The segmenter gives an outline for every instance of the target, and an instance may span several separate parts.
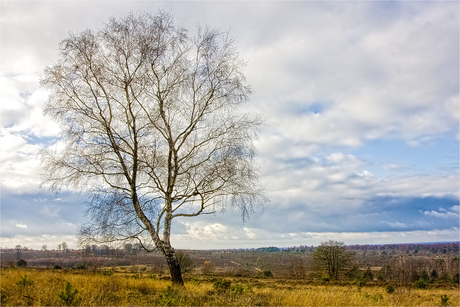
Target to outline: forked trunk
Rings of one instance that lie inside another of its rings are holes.
[[[181,273],[180,265],[174,253],[175,252],[168,254],[165,255],[170,271],[171,278],[173,285],[185,286],[184,285],[184,284]]]

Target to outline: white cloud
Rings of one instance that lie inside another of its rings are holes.
[[[19,224],[14,225],[18,228],[26,229],[29,227],[26,225],[21,223]]]
[[[458,206],[456,206],[452,207],[451,211],[447,211],[444,209],[440,209],[441,212],[438,212],[434,210],[428,211],[424,211],[424,215],[431,216],[438,218],[447,219],[452,218],[459,219]]]
[[[34,145],[28,144],[26,139],[20,136],[0,132],[0,176],[3,187],[16,191],[16,193],[21,193],[34,191],[38,191],[40,180],[40,163],[38,159],[38,154],[41,147],[38,145]]]

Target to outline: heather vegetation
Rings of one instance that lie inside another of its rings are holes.
[[[183,270],[185,287],[172,287],[167,264],[161,253],[146,253],[134,244],[121,249],[113,249],[106,246],[94,246],[81,250],[31,250],[26,248],[2,250],[1,291],[2,306],[34,305],[71,306],[181,305],[196,305],[264,305],[395,306],[459,306],[459,243],[366,246],[345,246],[339,242],[329,241],[317,247],[301,246],[281,249],[274,247],[258,249],[224,250],[188,250],[176,251]],[[338,269],[331,269],[324,263],[318,262],[319,252],[324,253],[325,247],[341,253],[343,261]]]

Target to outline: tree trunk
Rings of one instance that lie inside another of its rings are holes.
[[[177,285],[184,286],[184,284],[181,273],[180,265],[176,257],[174,251],[170,253],[165,255],[170,271],[171,278],[173,285]]]

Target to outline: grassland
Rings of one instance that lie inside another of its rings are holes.
[[[231,284],[218,288],[220,278],[203,276],[187,277],[185,283],[185,288],[170,288],[171,282],[155,274],[108,273],[73,270],[64,270],[21,268],[1,268],[1,306],[61,306],[65,305],[82,306],[276,306],[442,306],[441,296],[449,299],[443,303],[447,306],[459,306],[459,290],[458,285],[439,287],[430,286],[426,289],[414,289],[408,286],[396,286],[394,292],[389,295],[383,286],[359,286],[348,284],[310,284],[306,282],[293,280],[241,278],[226,278]],[[71,288],[65,291],[68,282]]]

